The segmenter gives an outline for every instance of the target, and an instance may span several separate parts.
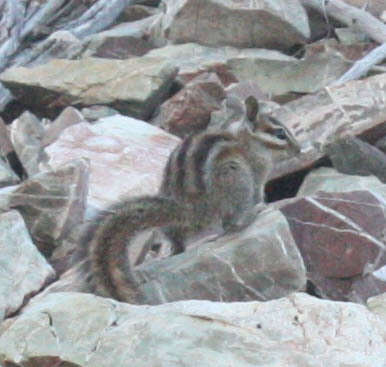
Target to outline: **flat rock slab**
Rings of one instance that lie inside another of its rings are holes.
[[[386,365],[386,327],[380,314],[385,307],[385,299],[374,299],[372,312],[362,305],[321,300],[299,292],[277,300],[262,302],[225,303],[205,301],[184,301],[156,306],[134,306],[86,294],[74,293],[54,293],[28,307],[21,315],[2,324],[0,328],[0,363],[11,366],[51,366],[58,365],[92,367],[145,367],[154,366],[165,367],[228,366],[249,367],[270,366],[281,367],[328,366],[332,367],[353,366],[370,367],[380,367]]]
[[[88,158],[90,162],[90,171],[89,190],[86,213],[87,217],[92,216],[95,209],[102,209],[117,201],[120,196],[130,196],[155,195],[161,183],[163,169],[170,153],[180,140],[176,137],[166,133],[162,130],[142,121],[118,115],[99,120],[96,124],[79,123],[64,130],[56,142],[46,147],[45,151],[49,157],[49,165],[54,168],[58,168],[70,159]]]
[[[54,278],[55,272],[45,259],[39,252],[32,241],[22,217],[17,211],[13,210],[0,214],[0,271],[1,275],[0,284],[0,320],[4,319],[4,317],[13,313],[21,307],[26,298],[39,291],[43,285]]]
[[[142,57],[125,60],[117,60],[97,58],[86,58],[78,60],[53,59],[45,64],[29,68],[23,67],[13,67],[0,74],[0,79],[20,102],[31,108],[38,106],[43,109],[58,108],[72,104],[80,106],[98,104],[107,104],[125,114],[145,119],[151,115],[155,107],[163,101],[177,73],[177,69],[170,61],[161,58]]]

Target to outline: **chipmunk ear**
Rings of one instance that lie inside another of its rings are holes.
[[[246,109],[246,115],[249,121],[254,122],[256,121],[259,110],[259,105],[257,99],[253,96],[248,96],[244,101],[244,102]]]

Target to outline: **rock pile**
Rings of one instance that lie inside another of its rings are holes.
[[[62,0],[0,0],[0,231],[0,365],[9,366],[321,366],[386,366],[386,65],[379,62],[386,57],[386,3],[374,0],[364,11],[365,0],[290,0],[239,1],[233,0],[77,0],[69,2]],[[214,237],[209,233],[191,241],[185,253],[146,261],[135,268],[132,276],[147,305],[128,305],[90,294],[82,228],[102,210],[122,197],[157,194],[168,155],[183,138],[206,129],[229,129],[243,117],[227,103],[232,96],[242,99],[252,95],[258,98],[264,112],[286,124],[301,145],[301,153],[278,155],[265,192],[270,205],[243,231]]]

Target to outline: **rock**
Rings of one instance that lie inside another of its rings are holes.
[[[137,302],[147,304],[156,304],[186,299],[207,299],[227,302],[234,301],[267,300],[287,295],[294,291],[301,289],[305,286],[305,271],[302,259],[293,241],[287,222],[278,211],[267,211],[259,215],[254,223],[240,233],[224,236],[215,241],[208,241],[193,245],[194,248],[176,256],[150,263],[145,263],[136,267],[133,276],[133,281],[138,285],[137,289],[139,296]]]
[[[375,146],[380,150],[386,154],[386,136],[383,137],[376,142]]]
[[[367,302],[367,303],[369,310],[378,316],[385,322],[386,322],[386,292],[375,297],[371,297]]]
[[[337,35],[340,42],[347,45],[359,43],[360,42],[364,42],[368,41],[368,37],[364,34],[352,28],[348,27],[346,28],[336,28],[335,31]]]
[[[146,18],[160,13],[159,9],[154,7],[141,5],[131,5],[133,6],[128,6],[121,15],[119,19],[118,18],[118,22],[132,22]]]
[[[203,301],[185,301],[156,306],[136,306],[120,303],[86,294],[72,293],[55,293],[28,307],[23,314],[3,324],[0,328],[0,362],[15,366],[26,366],[39,358],[40,365],[55,360],[70,366],[104,367],[147,366],[223,366],[228,365],[244,367],[274,365],[278,367],[327,366],[335,367],[352,364],[363,367],[383,366],[386,362],[385,328],[381,318],[362,305],[325,301],[300,293],[269,302],[226,303]]]
[[[39,166],[40,163],[45,161],[45,157],[42,146],[42,141],[45,131],[43,126],[40,120],[30,112],[26,111],[17,119],[12,123],[11,128],[10,135],[12,143],[15,149],[16,153],[25,169],[28,176],[32,176],[36,174],[40,171]]]
[[[35,243],[43,253],[50,254],[54,247],[58,245],[58,240],[66,236],[71,228],[77,225],[83,220],[88,186],[88,162],[84,160],[70,161],[53,171],[42,172],[27,180],[11,190],[3,191],[0,196],[6,197],[7,201],[7,207],[12,208],[16,208],[21,212],[33,239]]]
[[[210,46],[222,46],[226,45],[239,47],[288,49],[295,44],[304,43],[309,36],[310,32],[305,11],[298,0],[285,1],[272,1],[256,2],[252,4],[248,1],[237,1],[211,0],[203,2],[199,2],[192,0],[163,0],[161,4],[164,14],[156,31],[159,38],[165,38],[175,43],[181,43],[194,42]]]
[[[273,178],[279,177],[287,173],[297,171],[311,166],[324,155],[322,147],[333,137],[337,140],[340,136],[365,134],[365,140],[373,135],[382,137],[382,131],[386,131],[386,94],[384,86],[386,82],[386,72],[363,80],[349,82],[337,87],[326,88],[313,95],[308,95],[288,103],[272,112],[272,116],[285,124],[293,133],[302,147],[302,153],[275,166],[271,176]]]
[[[82,43],[71,31],[60,30],[55,32],[54,32],[47,37],[47,34],[42,35],[45,39],[38,44],[34,44],[34,47],[27,47],[17,55],[14,61],[14,65],[29,65],[29,67],[36,65],[41,65],[47,63],[53,58],[62,59],[79,58],[83,52]]]
[[[160,113],[153,121],[153,123],[180,137],[187,137],[193,133],[197,133],[204,130],[209,123],[211,112],[219,109],[222,101],[225,97],[225,93],[224,88],[219,78],[213,73],[205,73],[200,75],[187,84],[184,88],[169,99],[161,106]]]
[[[272,63],[276,64],[281,67],[284,65],[296,63],[296,59],[274,50],[246,48],[241,49],[229,46],[214,48],[192,43],[176,45],[169,45],[156,49],[150,51],[145,55],[151,57],[162,57],[172,59],[179,68],[178,79],[184,85],[202,73],[209,72],[216,72],[224,86],[227,86],[238,81],[229,69],[228,60],[248,59],[255,60],[259,59],[260,63],[268,65]],[[237,61],[233,62],[237,65]]]
[[[313,173],[308,176],[299,191],[299,198],[283,205],[281,210],[289,222],[293,236],[306,264],[309,278],[317,288],[321,296],[339,300],[348,300],[365,303],[367,298],[386,291],[386,277],[380,275],[381,270],[386,264],[386,250],[385,237],[386,220],[383,214],[386,208],[386,185],[382,184],[374,177],[351,176],[340,174],[333,170],[324,168]]]
[[[1,159],[6,160],[8,154],[14,151],[14,149],[11,142],[9,137],[9,133],[7,127],[4,122],[0,116],[0,155]]]
[[[118,114],[120,113],[116,110],[107,106],[95,105],[94,105],[87,108],[82,108],[81,112],[85,119],[90,122],[96,121],[100,119],[113,116]]]
[[[140,20],[121,23],[110,29],[88,37],[83,42],[83,56],[92,56],[116,59],[126,59],[137,56],[142,56],[156,46],[150,38],[150,27],[159,16],[153,16],[148,18]]]
[[[81,106],[93,104],[103,104],[108,105],[126,114],[146,119],[151,115],[155,107],[163,101],[177,72],[176,68],[168,61],[161,58],[142,57],[125,60],[115,60],[96,58],[87,58],[76,60],[55,59],[45,64],[31,68],[19,67],[13,67],[0,74],[0,79],[12,92],[19,101],[27,106],[38,106],[47,111],[74,103]]]
[[[7,164],[0,159],[0,188],[3,187],[16,184],[20,181],[16,175]]]
[[[51,267],[33,244],[22,217],[16,210],[0,213],[0,270],[2,275],[0,282],[0,320],[3,320],[5,316],[11,315],[19,309],[26,300],[34,293],[38,292],[46,283],[54,278],[55,273]]]
[[[375,147],[352,136],[345,136],[324,146],[324,151],[330,159],[335,169],[344,174],[359,175],[374,175],[382,182],[386,183],[386,154],[379,150]]]
[[[63,111],[48,127],[45,132],[44,136],[42,140],[42,146],[44,147],[50,144],[56,140],[60,135],[63,130],[68,127],[76,124],[81,122],[85,120],[82,114],[76,109],[72,107],[66,107]]]
[[[277,99],[283,98],[290,93],[314,93],[333,82],[347,71],[351,67],[352,63],[348,61],[342,53],[328,45],[313,45],[306,47],[306,52],[303,58],[299,60],[294,58],[289,59],[281,58],[271,59],[263,55],[255,57],[248,55],[247,57],[240,55],[227,61],[227,65],[235,76],[240,81],[247,81],[252,80],[258,83],[263,92],[272,96]]]
[[[161,182],[163,169],[170,153],[177,144],[179,139],[142,121],[118,115],[103,119],[92,125],[88,123],[79,123],[68,128],[64,131],[56,142],[48,146],[45,150],[49,157],[50,166],[57,169],[69,160],[84,157],[90,159],[90,169],[89,192],[87,200],[87,217],[92,217],[96,209],[103,209],[115,202],[122,196],[155,195]]]
[[[313,195],[320,191],[329,192],[335,192],[339,193],[343,192],[360,191],[371,191],[376,196],[383,199],[386,195],[386,186],[375,177],[371,176],[368,177],[347,175],[337,172],[335,169],[323,167],[313,171],[312,173],[307,176],[299,189],[297,196],[300,197]]]

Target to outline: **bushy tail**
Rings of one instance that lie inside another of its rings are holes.
[[[127,247],[134,236],[139,232],[152,227],[175,225],[182,222],[183,211],[175,201],[171,199],[160,197],[141,197],[136,199],[128,200],[112,207],[108,211],[106,215],[102,216],[95,229],[92,234],[88,249],[91,266],[92,279],[96,290],[99,294],[130,303],[139,303],[141,298],[136,289],[131,272],[129,259],[127,255]]]

